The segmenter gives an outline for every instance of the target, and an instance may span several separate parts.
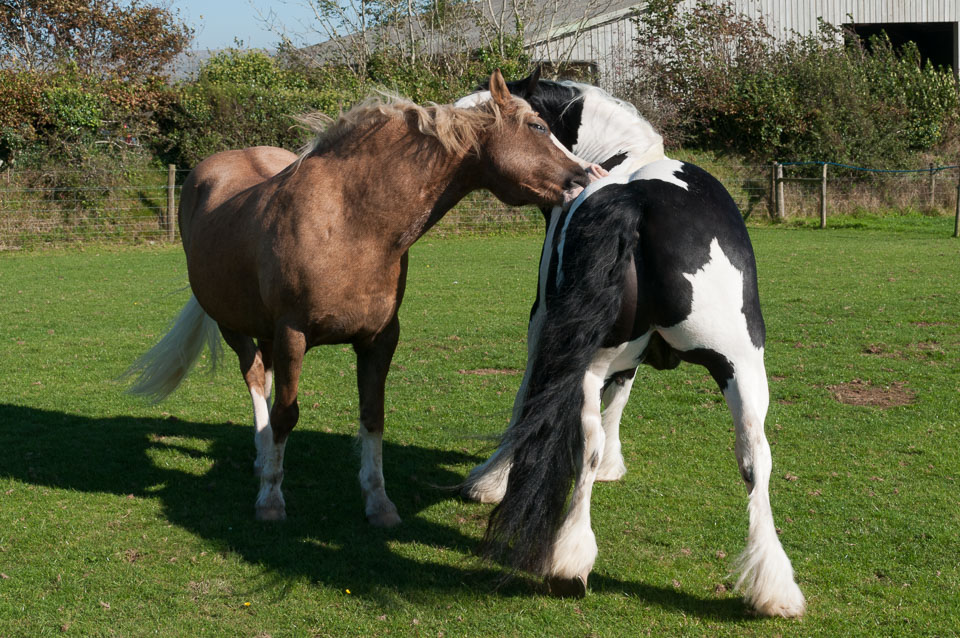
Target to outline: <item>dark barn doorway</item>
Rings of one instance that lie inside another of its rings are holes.
[[[929,60],[935,67],[950,67],[957,77],[960,63],[957,58],[958,46],[958,30],[956,22],[932,22],[930,23],[887,23],[847,24],[843,26],[858,37],[868,46],[871,36],[877,36],[885,32],[896,50],[911,41],[917,45],[924,65]]]

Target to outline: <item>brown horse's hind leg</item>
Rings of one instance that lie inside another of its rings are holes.
[[[267,400],[268,406],[272,403],[273,367],[273,340],[258,340],[259,351],[264,371],[264,380],[263,393]]]
[[[272,374],[269,363],[269,355],[265,356],[263,351],[256,346],[252,338],[231,331],[221,327],[220,331],[228,345],[237,353],[242,373],[252,400],[255,431],[255,442],[257,454],[253,469],[258,476],[261,472],[264,460],[263,453],[270,447],[273,435],[269,420],[270,406],[270,389]]]
[[[272,406],[273,364],[273,340],[260,340],[258,344],[257,355],[263,371],[262,384],[257,395],[251,389],[251,396],[254,402],[255,422],[255,443],[257,455],[254,467],[255,475],[260,476],[263,463],[263,453],[272,446],[273,432],[270,426],[269,416]]]
[[[399,322],[395,315],[389,325],[369,343],[355,343],[354,348],[357,355],[357,377],[360,405],[360,419],[359,436],[361,443],[361,467],[359,479],[364,500],[366,517],[372,525],[384,527],[393,526],[401,522],[395,506],[386,495],[382,467],[382,441],[384,422],[384,392],[387,373],[399,338]]]
[[[298,421],[299,411],[297,400],[298,386],[303,357],[306,351],[306,340],[303,333],[288,326],[280,326],[273,342],[272,357],[276,378],[276,396],[270,412],[269,421],[272,437],[259,439],[262,446],[257,457],[261,461],[260,488],[256,503],[256,517],[261,520],[282,520],[286,517],[284,500],[281,489],[283,474],[283,461],[285,445],[288,436]]]

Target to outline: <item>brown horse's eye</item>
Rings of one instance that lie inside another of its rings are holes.
[[[546,134],[549,130],[544,125],[538,122],[531,122],[527,124],[529,127],[538,133]]]

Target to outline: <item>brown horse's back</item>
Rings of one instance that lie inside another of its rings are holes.
[[[203,160],[190,172],[183,185],[179,209],[179,225],[184,248],[188,250],[192,223],[197,215],[213,210],[235,195],[273,176],[297,160],[296,154],[281,148],[265,146],[258,146],[243,149],[220,152]]]

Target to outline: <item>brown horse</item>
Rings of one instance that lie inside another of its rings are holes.
[[[397,312],[404,294],[408,248],[469,192],[485,187],[506,203],[552,206],[571,200],[590,180],[585,170],[553,143],[547,126],[522,99],[512,97],[498,71],[490,81],[493,99],[470,110],[436,105],[421,107],[405,101],[370,101],[352,109],[324,131],[300,157],[281,149],[262,147],[219,153],[201,162],[185,180],[180,211],[180,227],[193,295],[168,334],[127,371],[140,376],[130,391],[160,400],[175,389],[208,343],[215,361],[220,333],[236,353],[253,402],[260,490],[255,506],[258,519],[284,519],[285,505],[281,490],[284,446],[298,419],[297,389],[303,357],[310,348],[324,344],[351,343],[356,353],[360,405],[361,483],[367,519],[374,525],[389,526],[401,522],[395,506],[386,495],[382,470],[385,380],[399,335]],[[271,406],[271,384],[275,378],[276,392]]]

